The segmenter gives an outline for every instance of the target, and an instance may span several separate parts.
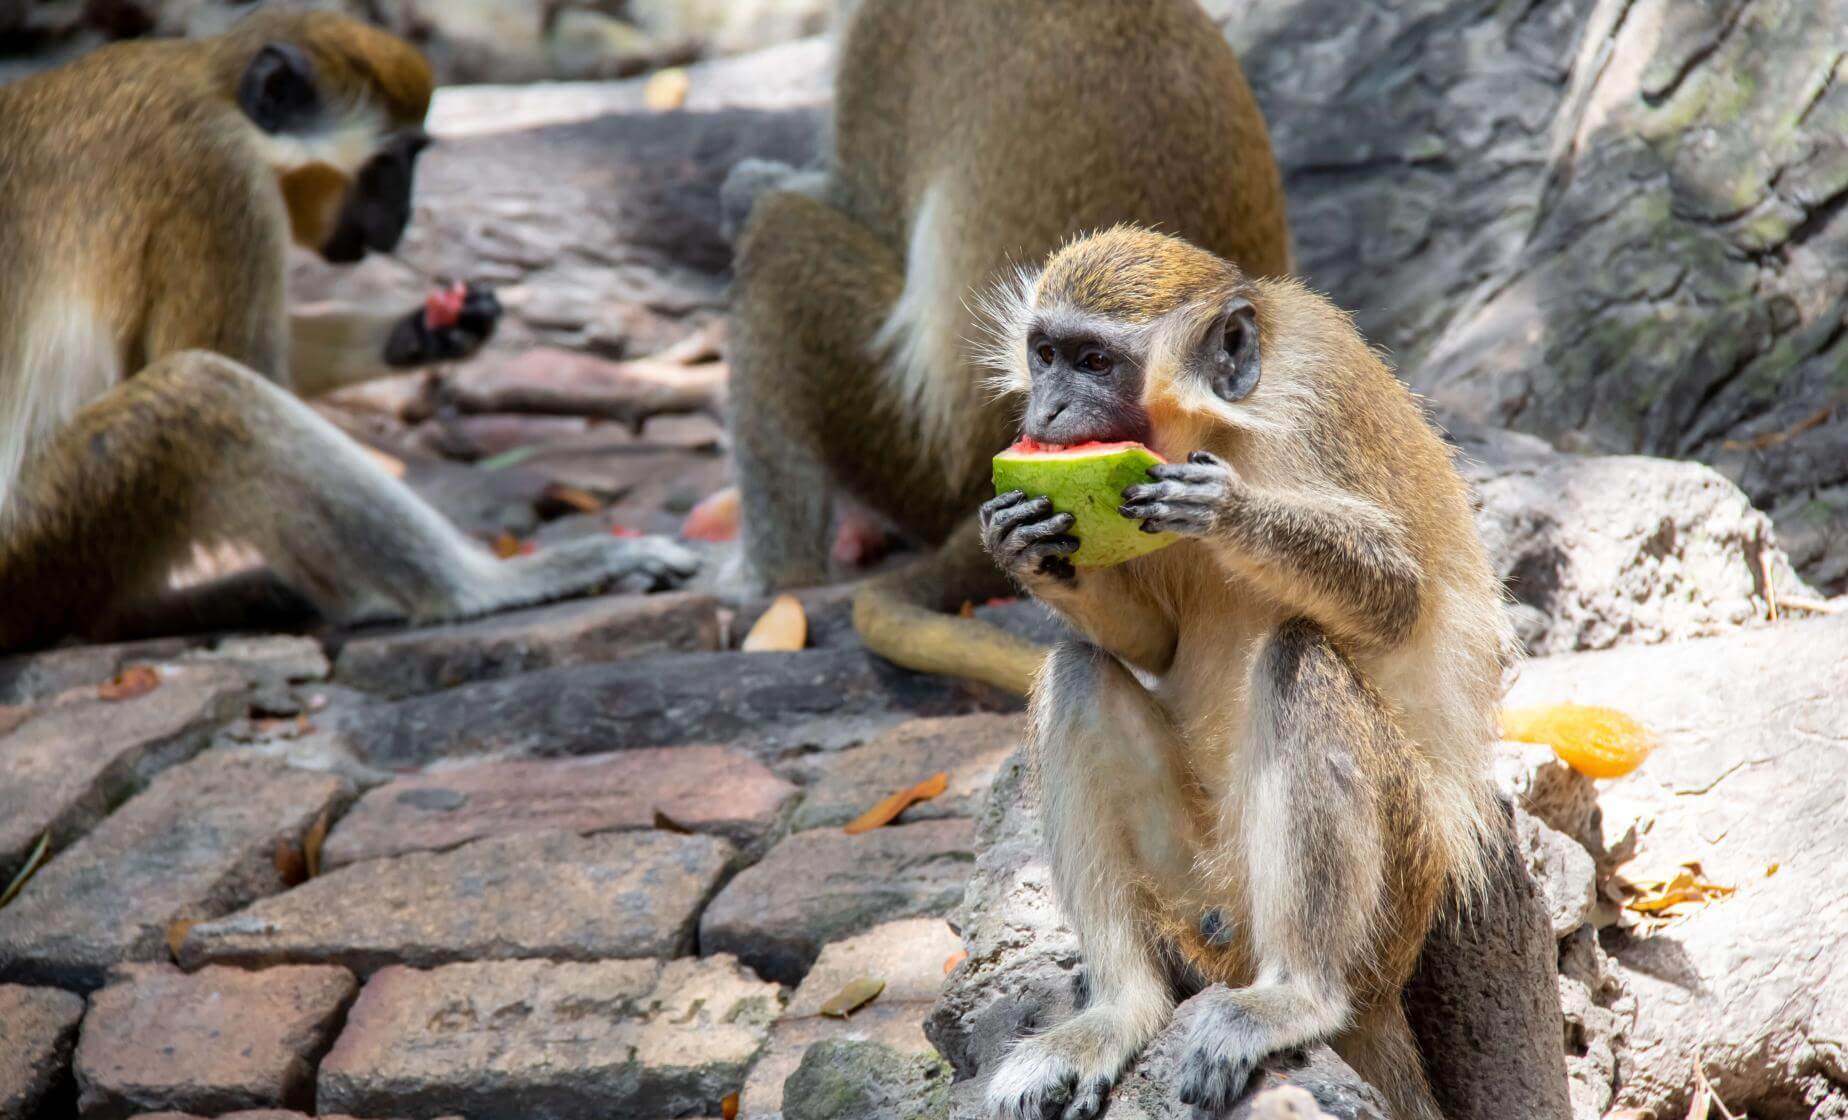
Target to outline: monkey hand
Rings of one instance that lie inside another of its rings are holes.
[[[1002,494],[984,504],[980,510],[981,535],[985,548],[1007,574],[1025,584],[1044,579],[1069,581],[1075,578],[1075,570],[1069,558],[1080,546],[1079,540],[1069,532],[1075,523],[1072,514],[1056,512],[1048,498],[1028,498],[1024,492],[1016,490]]]
[[[1160,464],[1147,470],[1152,482],[1130,486],[1123,491],[1124,502],[1118,512],[1128,519],[1140,521],[1143,532],[1170,532],[1189,537],[1210,537],[1236,506],[1244,485],[1232,467],[1220,458],[1205,451],[1195,451],[1184,462]]]
[[[386,363],[394,368],[415,368],[442,362],[458,361],[473,355],[493,334],[503,310],[492,288],[484,284],[457,282],[452,288],[432,294],[424,305],[406,315],[394,328],[387,341],[384,356]]]

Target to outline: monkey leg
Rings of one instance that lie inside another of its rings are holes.
[[[503,562],[471,543],[411,491],[377,467],[360,448],[297,398],[227,358],[189,351],[159,361],[86,406],[27,466],[0,520],[0,648],[41,644],[105,621],[113,609],[153,592],[194,542],[233,541],[254,546],[285,580],[336,622],[386,615],[431,620],[461,617],[572,595],[617,582],[667,583],[691,573],[697,561],[681,547],[659,539],[602,538]]]
[[[1281,625],[1266,641],[1251,668],[1249,722],[1237,755],[1234,790],[1221,807],[1217,831],[1222,853],[1201,863],[1243,877],[1255,979],[1251,986],[1209,993],[1183,1049],[1179,1095],[1183,1101],[1211,1112],[1229,1107],[1265,1055],[1316,1041],[1335,1041],[1389,1097],[1399,1120],[1439,1120],[1403,1018],[1379,1007],[1393,1002],[1428,922],[1435,893],[1404,885],[1443,877],[1407,829],[1389,828],[1389,815],[1421,816],[1417,761],[1380,700],[1317,624],[1300,618]],[[1405,913],[1412,898],[1423,910]]]
[[[743,503],[742,546],[755,578],[769,589],[822,582],[828,574],[833,488],[838,484],[926,541],[940,539],[973,504],[943,481],[943,465],[923,450],[921,438],[880,374],[871,343],[903,289],[899,256],[856,220],[806,193],[777,189],[758,198],[739,242],[731,356],[731,437]]]
[[[1071,642],[1055,647],[1038,682],[1032,706],[1032,743],[1048,849],[1061,907],[1081,938],[1090,994],[1089,1004],[1070,1020],[1016,1043],[995,1073],[986,1096],[991,1113],[1012,1120],[1060,1116],[1067,1120],[1085,1120],[1098,1114],[1115,1079],[1170,1017],[1174,995],[1140,893],[1146,887],[1185,883],[1191,872],[1193,846],[1185,817],[1181,744],[1150,696],[1117,659],[1086,643]]]

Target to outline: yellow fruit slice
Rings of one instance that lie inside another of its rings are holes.
[[[1502,735],[1505,739],[1551,746],[1570,767],[1592,778],[1618,778],[1635,770],[1655,747],[1655,738],[1634,718],[1613,709],[1572,704],[1559,704],[1504,710],[1501,717]]]

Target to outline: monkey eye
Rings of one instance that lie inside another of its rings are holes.
[[[1093,349],[1084,352],[1076,363],[1079,368],[1089,373],[1102,375],[1108,373],[1114,368],[1114,360],[1105,352]]]
[[[1034,352],[1040,363],[1048,366],[1053,363],[1057,355],[1056,349],[1048,342],[1042,340],[1034,347]]]

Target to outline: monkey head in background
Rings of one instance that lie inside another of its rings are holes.
[[[691,574],[695,558],[663,539],[598,539],[504,562],[472,543],[290,392],[313,395],[386,372],[468,355],[488,336],[500,311],[490,291],[470,287],[451,323],[422,313],[288,315],[285,254],[291,241],[338,263],[395,247],[410,216],[413,174],[432,85],[426,61],[402,40],[342,15],[274,6],[259,9],[218,39],[117,44],[0,89],[0,596],[0,649],[32,648],[71,635],[110,635],[163,596],[168,572],[196,546],[231,542],[256,547],[282,584],[338,623],[380,617],[445,620],[576,594],[607,584],[665,585]]]
[[[1121,514],[1181,542],[1110,568],[1074,568],[1073,517],[1019,491],[998,495],[981,508],[982,537],[1000,565],[1082,635],[1052,651],[1032,691],[1031,747],[1057,897],[1082,940],[1091,1000],[1074,1018],[1018,1043],[992,1077],[987,1100],[1001,1117],[1094,1116],[1119,1072],[1167,1020],[1176,996],[1165,960],[1178,956],[1196,982],[1219,982],[1182,1049],[1179,1096],[1210,1113],[1228,1107],[1266,1054],[1324,1040],[1387,1097],[1400,1120],[1439,1120],[1399,998],[1440,905],[1482,885],[1486,832],[1499,817],[1486,775],[1507,634],[1500,592],[1447,447],[1414,400],[1337,309],[1293,280],[1249,277],[1233,264],[1173,237],[1125,226],[1073,243],[999,300],[994,353],[1005,378],[1027,394],[1023,433],[1046,444],[1137,439],[1168,460],[1122,494]]]
[[[826,580],[835,497],[849,495],[936,551],[927,561],[869,584],[856,600],[856,625],[871,648],[913,669],[958,671],[1022,693],[1045,651],[992,628],[940,613],[1011,590],[982,549],[974,513],[989,491],[990,458],[1012,439],[1012,408],[993,401],[984,383],[972,294],[1083,232],[1129,221],[1181,235],[1257,275],[1284,275],[1291,259],[1280,180],[1262,119],[1231,48],[1194,0],[867,0],[849,7],[841,35],[831,147],[825,169],[791,176],[758,196],[738,241],[732,354],[732,439],[741,490],[745,560],[765,590]]]

